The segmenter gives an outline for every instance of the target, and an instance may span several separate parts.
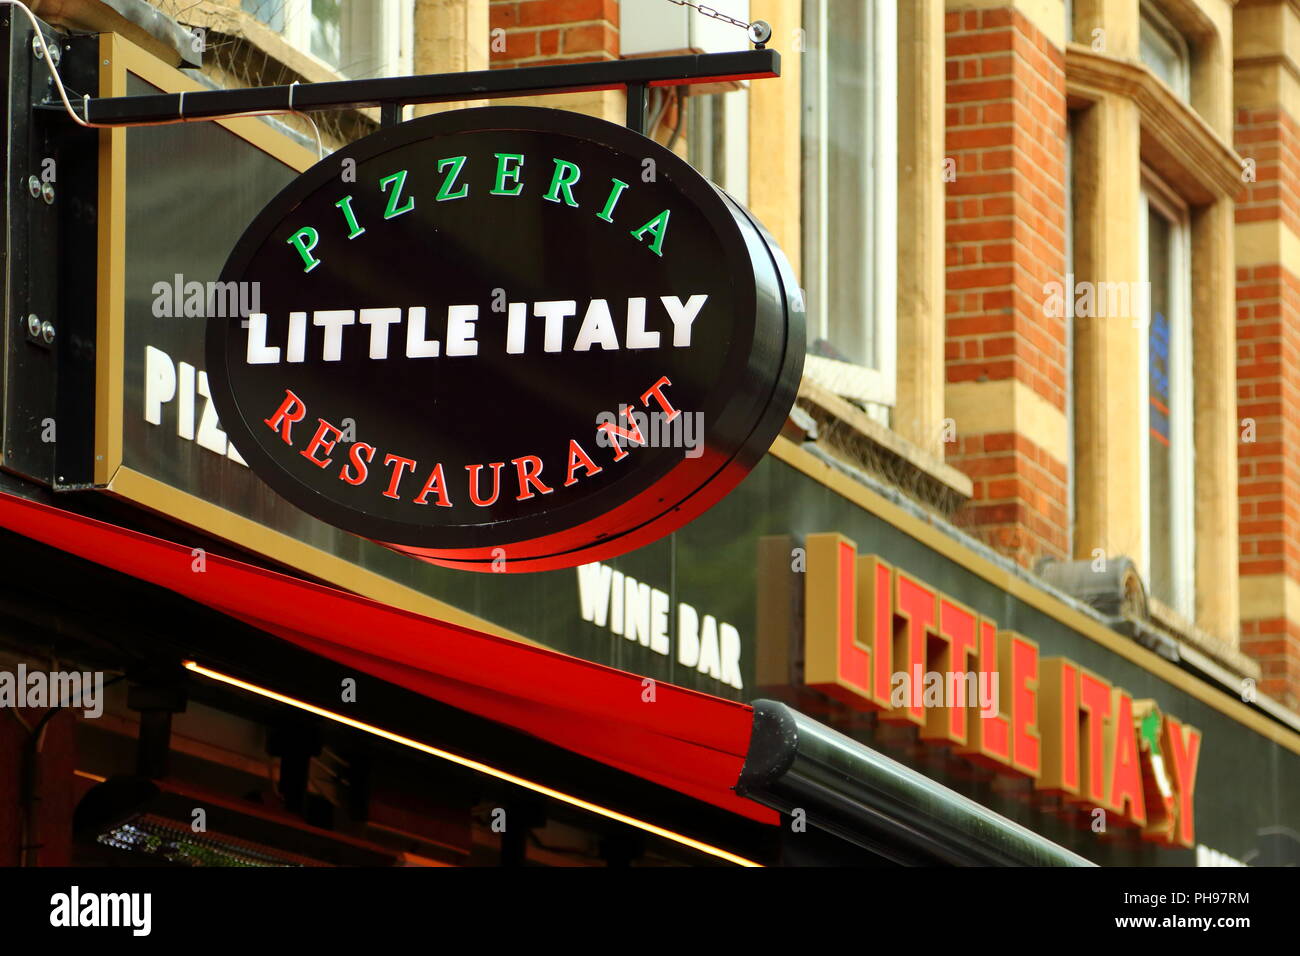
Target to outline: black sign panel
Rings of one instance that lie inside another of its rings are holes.
[[[259,309],[209,320],[206,362],[220,419],[248,465],[281,495],[324,521],[436,563],[482,570],[533,570],[570,566],[625,552],[665,535],[711,506],[740,481],[768,448],[792,404],[803,365],[802,296],[782,253],[749,214],[670,151],[629,130],[582,115],[538,108],[485,108],[426,117],[382,131],[344,149],[291,183],[247,229],[221,275]]]

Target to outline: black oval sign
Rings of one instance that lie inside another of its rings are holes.
[[[549,109],[492,107],[432,115],[380,131],[334,154],[291,183],[249,226],[222,271],[221,282],[255,283],[258,312],[208,321],[207,370],[222,425],[250,467],[287,500],[330,524],[437,563],[481,570],[525,571],[571,566],[629,551],[669,533],[722,498],[766,452],[792,405],[804,361],[802,298],[784,255],[747,212],[669,150],[627,129],[579,114]]]

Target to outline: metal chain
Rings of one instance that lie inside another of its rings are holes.
[[[669,0],[669,2],[690,7],[703,16],[715,19],[739,27],[748,31],[752,24],[732,18],[711,7],[686,0]]]

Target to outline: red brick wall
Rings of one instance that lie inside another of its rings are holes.
[[[958,516],[958,522],[969,530],[976,530],[989,545],[1029,566],[1040,556],[1066,557],[1069,548],[1067,499],[1068,483],[1067,466],[1023,435],[1004,432],[960,436],[949,447],[947,460],[972,478],[973,498]]]
[[[947,182],[946,379],[949,383],[1018,380],[1064,413],[1066,402],[1066,319],[1046,315],[1044,283],[1064,280],[1066,112],[1063,53],[1017,10],[993,10],[947,12],[946,155],[955,161],[955,181]],[[1067,465],[1038,446],[1042,436],[1004,434],[964,435],[948,446],[948,461],[972,477],[976,494],[958,520],[997,549],[1028,565],[1041,556],[1067,557],[1070,547]]]
[[[1237,270],[1238,419],[1253,421],[1254,437],[1239,444],[1240,568],[1244,591],[1251,576],[1284,576],[1300,582],[1300,279],[1278,263]],[[1236,222],[1244,223],[1280,220],[1300,235],[1300,196],[1295,185],[1300,169],[1300,131],[1288,115],[1275,109],[1237,112],[1236,147],[1242,156],[1255,161],[1255,182],[1247,184],[1237,203]],[[1289,621],[1283,616],[1253,617],[1247,607],[1242,624],[1241,650],[1259,660],[1262,670],[1261,690],[1293,707],[1300,706],[1300,621]]]
[[[493,41],[489,46],[491,67],[537,66],[558,63],[619,58],[618,34],[619,14],[618,0],[491,0],[489,12]],[[500,48],[498,29],[504,31],[505,50]]]

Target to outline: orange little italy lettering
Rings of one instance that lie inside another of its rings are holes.
[[[1040,657],[1039,646],[1030,636],[1007,630],[920,579],[872,555],[859,555],[855,542],[837,533],[806,535],[804,645],[805,683],[854,709],[879,713],[880,720],[915,726],[920,740],[1002,773],[1032,780],[1034,790],[1082,807],[1103,808],[1118,825],[1139,828],[1144,839],[1184,847],[1194,846],[1193,796],[1201,733],[1160,711],[1153,700],[1134,700],[1130,694],[1065,657]]]

